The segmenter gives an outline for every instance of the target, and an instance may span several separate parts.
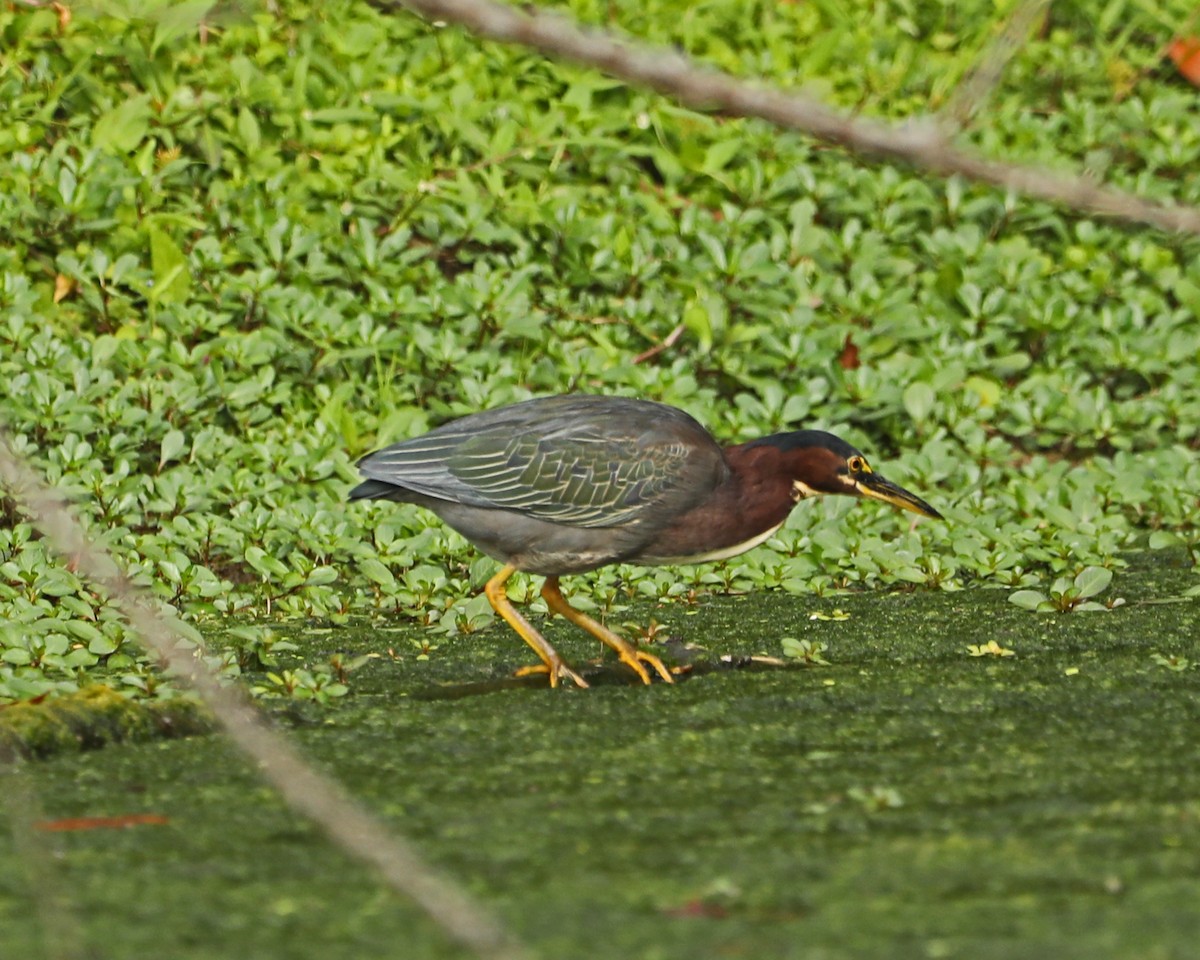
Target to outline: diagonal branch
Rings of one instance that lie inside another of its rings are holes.
[[[293,809],[312,820],[345,852],[376,869],[393,889],[415,901],[449,936],[487,960],[526,960],[528,953],[513,942],[505,930],[461,889],[426,865],[418,853],[343,790],[340,785],[305,762],[287,738],[267,726],[256,709],[236,687],[224,685],[152,606],[146,594],[125,577],[111,556],[95,546],[69,512],[64,498],[47,486],[14,450],[0,429],[0,487],[21,503],[50,544],[60,553],[73,559],[79,571],[100,585],[115,599],[148,649],[191,685],[236,744]]]
[[[938,115],[946,134],[956,132],[966,126],[988,98],[999,82],[1006,66],[1028,35],[1034,22],[1048,7],[1052,0],[1019,0],[1016,8],[1000,31],[987,46],[974,67],[961,82]]]
[[[550,56],[591,66],[628,83],[645,86],[696,109],[718,109],[727,115],[759,118],[874,157],[899,162],[943,176],[958,175],[1088,213],[1148,224],[1170,231],[1200,233],[1200,208],[1154,201],[1078,176],[1050,172],[1043,168],[992,160],[952,144],[933,116],[895,124],[845,114],[808,95],[744,81],[722,71],[702,66],[675,51],[617,37],[604,31],[584,27],[560,15],[544,11],[527,12],[489,0],[367,0],[387,12],[408,8],[432,19],[456,23],[486,38],[525,45]]]

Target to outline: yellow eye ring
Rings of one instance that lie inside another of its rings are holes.
[[[849,458],[847,462],[847,467],[851,473],[870,472],[870,469],[863,457],[855,455]]]

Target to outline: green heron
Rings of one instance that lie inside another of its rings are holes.
[[[546,576],[541,593],[550,608],[608,645],[646,684],[651,682],[645,663],[669,683],[673,678],[659,658],[640,650],[565,600],[559,578],[619,562],[646,565],[690,564],[727,559],[761,544],[780,528],[798,501],[827,493],[871,497],[930,518],[942,517],[930,504],[873,471],[862,453],[835,435],[817,430],[786,432],[723,448],[701,424],[681,410],[655,402],[615,397],[568,395],[533,400],[473,414],[367,456],[357,464],[365,479],[350,492],[349,499],[389,499],[424,506],[503,567],[484,587],[492,607],[536,652],[542,662],[517,674],[547,673],[552,687],[565,677],[586,688],[587,684],[506,598],[505,583],[517,570]]]

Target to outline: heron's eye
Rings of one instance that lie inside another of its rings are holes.
[[[863,457],[855,455],[849,458],[847,462],[848,469],[852,473],[868,472],[871,470]]]

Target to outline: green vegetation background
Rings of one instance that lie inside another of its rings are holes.
[[[751,587],[822,593],[853,587],[1040,587],[1098,565],[1119,571],[1130,547],[1184,542],[1195,556],[1200,438],[1200,266],[1197,241],[1095,220],[984,189],[867,163],[763,124],[705,116],[588,72],[346,0],[215,11],[198,4],[109,1],[70,11],[5,4],[0,13],[0,418],[21,450],[68,495],[94,534],[187,623],[225,636],[214,655],[228,672],[271,663],[281,644],[259,628],[278,619],[408,618],[450,634],[477,630],[491,620],[477,589],[493,566],[417,509],[343,503],[358,455],[454,416],[536,395],[578,391],[646,396],[684,407],[730,441],[799,425],[834,428],[946,513],[949,523],[910,526],[895,513],[837,501],[809,504],[766,546],[727,563],[679,570],[608,569],[576,598],[610,612],[631,596],[660,598]],[[1200,203],[1197,95],[1159,55],[1189,3],[1056,3],[1044,28],[1024,47],[968,137],[991,154],[1053,169],[1086,170],[1148,195]],[[895,119],[938,109],[996,29],[994,3],[656,2],[572,3],[579,17],[684,49],[731,72],[815,89],[841,106]],[[0,703],[107,679],[129,692],[165,690],[110,603],[44,549],[11,497],[0,498]],[[345,692],[339,666],[315,662],[259,687],[320,698]]]

